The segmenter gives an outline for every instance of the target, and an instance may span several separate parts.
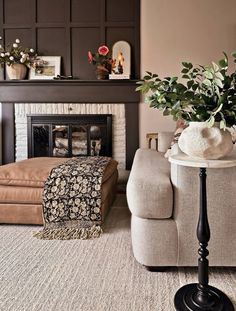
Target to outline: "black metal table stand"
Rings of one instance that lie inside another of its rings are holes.
[[[200,182],[200,206],[198,223],[197,228],[197,237],[199,242],[199,246],[198,252],[199,256],[198,263],[198,283],[189,284],[184,286],[177,291],[174,301],[176,310],[179,311],[234,311],[233,305],[229,298],[222,292],[218,289],[209,285],[208,284],[208,261],[207,256],[209,255],[209,251],[207,249],[208,243],[210,239],[210,230],[208,222],[207,209],[207,202],[206,179],[206,168],[200,168],[200,174],[199,172]]]

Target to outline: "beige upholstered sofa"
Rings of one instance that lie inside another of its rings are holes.
[[[199,206],[199,184],[198,169],[170,164],[163,153],[169,146],[172,134],[168,133],[159,133],[159,151],[148,149],[141,149],[137,150],[127,186],[127,196],[129,208],[132,214],[131,230],[133,253],[138,262],[148,267],[185,266],[196,266],[198,245],[196,234]],[[211,237],[208,248],[210,253],[208,258],[211,266],[236,266],[236,168],[227,168],[223,169],[207,169],[208,216],[211,232]]]

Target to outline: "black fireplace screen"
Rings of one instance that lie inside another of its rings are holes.
[[[85,115],[82,114],[78,115],[27,115],[28,137],[28,158],[35,157],[51,156],[60,157],[83,156],[112,156],[112,114],[107,114]]]

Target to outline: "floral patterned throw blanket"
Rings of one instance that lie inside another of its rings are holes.
[[[44,229],[38,232],[34,233],[34,237],[41,239],[58,239],[62,240],[73,239],[86,239],[99,237],[102,232],[101,225],[102,220],[101,209],[101,191],[103,174],[107,165],[111,160],[111,158],[105,157],[80,157],[78,158],[73,158],[63,163],[52,169],[45,183],[43,194],[43,207]]]

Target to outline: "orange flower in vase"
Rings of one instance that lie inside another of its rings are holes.
[[[110,73],[113,67],[114,62],[111,57],[110,54],[109,48],[105,45],[103,45],[99,47],[97,52],[95,53],[90,52],[92,51],[88,51],[88,62],[94,65],[96,65],[96,75],[97,79],[101,80],[104,79],[108,79]]]

